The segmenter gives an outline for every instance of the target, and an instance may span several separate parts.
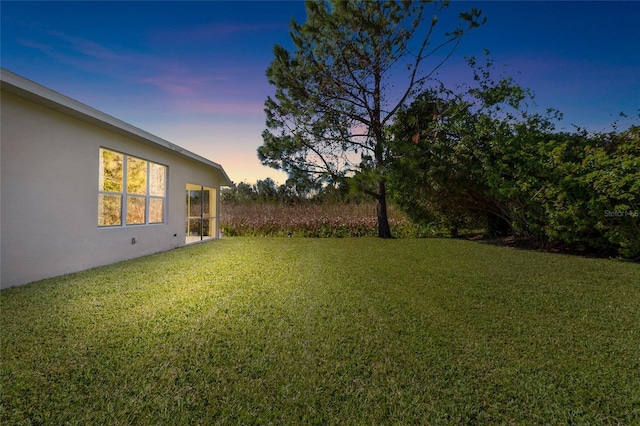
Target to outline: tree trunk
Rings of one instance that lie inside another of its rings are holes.
[[[378,183],[377,212],[378,228],[378,236],[381,238],[392,238],[388,218],[386,199],[386,187],[384,181],[380,180]]]
[[[488,212],[487,219],[488,229],[488,233],[490,238],[500,238],[508,236],[510,234],[511,228],[509,222],[502,217],[492,212]]]

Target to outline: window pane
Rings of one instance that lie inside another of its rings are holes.
[[[134,157],[127,157],[127,193],[134,194],[146,194],[147,168],[147,162],[144,160],[138,159]]]
[[[127,225],[136,224],[145,224],[145,197],[129,196],[127,199]]]
[[[212,236],[210,228],[211,220],[212,219],[205,219],[207,218],[203,219],[202,226],[202,236]]]
[[[166,176],[166,167],[155,163],[150,163],[150,172],[149,181],[150,194],[148,195],[155,196],[165,196]]]
[[[216,207],[215,202],[215,198],[216,190],[212,188],[205,187],[203,193],[204,193],[203,202],[203,217],[215,217],[216,213],[215,209]]]
[[[201,207],[201,200],[202,190],[189,190],[189,217],[200,217],[202,212]]]
[[[98,226],[117,226],[121,225],[121,211],[122,197],[119,195],[113,195],[99,194],[98,222]]]
[[[149,223],[164,223],[164,198],[149,198]]]
[[[207,217],[209,216],[210,208],[210,193],[209,189],[205,189],[202,191],[203,195],[202,204],[203,216]]]
[[[99,190],[109,192],[122,192],[123,188],[123,155],[115,152],[102,149],[100,149],[100,162],[99,185]]]
[[[200,236],[201,232],[201,219],[188,219],[187,224],[187,235],[190,236]]]

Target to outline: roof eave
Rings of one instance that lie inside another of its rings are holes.
[[[0,83],[3,90],[55,110],[142,143],[154,146],[181,156],[204,164],[217,170],[220,174],[221,186],[231,186],[232,182],[220,164],[214,162],[157,136],[91,107],[20,76],[4,69],[0,68]]]

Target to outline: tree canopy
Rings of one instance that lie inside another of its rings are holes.
[[[594,252],[636,259],[640,254],[640,126],[632,126],[623,132],[596,133],[579,130],[571,133],[555,131],[554,123],[559,116],[558,111],[548,110],[546,114],[529,113],[527,105],[532,103],[532,94],[509,77],[492,78],[492,61],[481,67],[473,58],[469,61],[474,70],[476,84],[457,92],[445,89],[424,91],[410,106],[400,109],[392,130],[394,159],[388,178],[394,198],[413,220],[419,222],[443,221],[453,229],[466,224],[479,224],[495,237],[510,235],[525,238],[542,246]]]

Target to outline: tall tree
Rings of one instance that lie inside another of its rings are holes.
[[[386,168],[389,156],[390,135],[386,129],[401,106],[423,87],[433,74],[451,55],[467,31],[484,23],[481,12],[475,9],[460,14],[457,28],[439,37],[434,35],[439,13],[448,6],[449,1],[381,1],[327,0],[306,2],[307,21],[301,25],[292,20],[290,35],[296,49],[291,53],[278,44],[274,48],[275,58],[266,72],[269,82],[276,87],[275,98],[269,97],[265,103],[268,129],[263,132],[263,144],[258,150],[258,156],[263,164],[283,170],[296,180],[305,177],[316,181],[335,182],[356,174],[363,185],[363,190],[377,200],[378,234],[385,239],[391,237],[386,206]],[[429,69],[424,69],[428,58],[433,60]]]
[[[534,95],[527,89],[520,86],[510,77],[492,77],[493,63],[487,53],[486,65],[479,65],[474,58],[467,58],[476,83],[464,85],[453,91],[443,87],[428,90],[419,95],[412,104],[399,110],[392,131],[394,135],[394,161],[390,168],[389,180],[397,202],[414,220],[429,222],[435,217],[442,217],[454,228],[465,218],[484,218],[490,235],[497,237],[512,232],[529,232],[528,215],[537,207],[533,197],[546,176],[538,168],[538,144],[553,128],[553,122],[562,115],[551,109],[544,115],[530,113],[527,107]],[[522,188],[532,189],[533,193],[524,192]]]

